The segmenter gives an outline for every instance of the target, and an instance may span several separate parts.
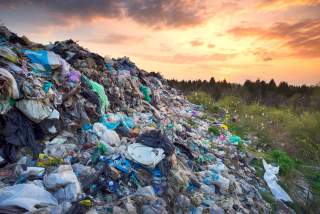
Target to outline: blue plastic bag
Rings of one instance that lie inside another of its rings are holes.
[[[61,66],[61,58],[53,52],[44,50],[36,50],[38,51],[30,50],[23,50],[23,52],[30,61],[34,64],[38,64],[44,67],[45,71],[42,71],[38,69],[33,69],[33,72],[40,76],[49,77],[51,74],[51,70],[59,66]],[[36,68],[36,66],[32,66],[35,68]]]
[[[117,128],[120,125],[124,126],[125,128],[129,130],[133,128],[135,126],[133,118],[127,116],[122,114],[115,114],[109,113],[111,114],[107,114],[103,115],[100,119],[100,122],[109,129],[113,130]]]

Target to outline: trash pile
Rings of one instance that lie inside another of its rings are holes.
[[[270,213],[270,205],[263,200],[258,191],[259,186],[264,185],[263,181],[255,176],[254,169],[247,164],[245,154],[241,153],[236,146],[242,139],[231,134],[217,117],[215,122],[206,119],[202,107],[191,103],[175,89],[169,87],[159,74],[142,70],[126,57],[116,59],[104,58],[87,50],[70,40],[47,45],[36,44],[1,27],[0,32],[0,199],[0,213],[142,213],[146,214],[181,213]]]

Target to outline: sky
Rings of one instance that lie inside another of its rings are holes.
[[[116,57],[128,56],[138,67],[148,71],[160,72],[165,78],[183,80],[209,80],[212,76],[217,80],[225,79],[230,82],[242,83],[247,79],[254,80],[259,79],[268,81],[273,78],[276,82],[285,81],[295,85],[311,85],[320,83],[320,0],[228,0],[224,1],[212,0],[82,0],[12,0],[8,1],[0,0],[0,22],[19,35],[25,35],[31,40],[36,42],[47,43],[59,40],[72,39],[84,47],[103,56]]]

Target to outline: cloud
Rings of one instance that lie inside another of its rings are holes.
[[[158,56],[150,55],[134,54],[146,60],[160,62],[164,63],[181,64],[192,64],[202,62],[222,61],[225,61],[232,58],[236,56],[236,54],[215,53],[214,53],[212,54],[205,55],[181,54],[177,54],[170,56]]]
[[[195,39],[195,40],[190,41],[190,45],[193,47],[201,46],[205,43],[199,39]]]
[[[250,52],[254,55],[261,59],[261,60],[266,62],[271,61],[272,61],[274,57],[278,58],[279,55],[278,54],[264,48],[256,48],[252,50],[249,50],[249,52]]]
[[[206,45],[208,46],[206,47],[210,48],[214,48],[216,46],[214,44],[210,43]]]
[[[274,24],[268,28],[252,27],[248,26],[234,27],[227,32],[236,37],[255,37],[261,40],[274,40],[279,41],[282,47],[290,48],[293,56],[304,57],[320,57],[320,19],[311,19],[293,23],[279,22]]]
[[[265,34],[268,33],[266,30],[258,27],[253,27],[247,26],[249,27],[243,26],[238,26],[233,28],[232,28],[228,30],[228,34],[229,33],[233,35],[238,37],[255,36],[260,36]]]
[[[94,43],[111,44],[130,44],[135,43],[142,40],[144,38],[142,37],[136,36],[132,36],[121,34],[109,34],[105,36],[100,38],[90,39],[86,41]]]
[[[91,1],[85,0],[68,0],[64,1],[52,0],[11,0],[9,1],[1,1],[0,6],[0,12],[17,11],[21,12],[21,18],[24,16],[32,16],[36,19],[38,13],[28,14],[28,8],[36,8],[41,14],[45,13],[49,17],[51,21],[57,24],[66,24],[73,20],[90,21],[98,17],[107,18],[122,18],[127,17],[141,24],[156,28],[171,27],[188,27],[200,24],[204,22],[214,15],[214,9],[208,6],[210,0],[114,0],[95,0]],[[223,7],[229,7],[227,5]]]
[[[320,0],[263,0],[262,2],[258,4],[258,8],[263,9],[270,10],[274,10],[285,9],[290,7],[301,6],[315,6],[320,5]]]
[[[160,45],[159,50],[162,52],[168,52],[173,50],[173,48],[167,44],[165,43],[160,43],[159,47]]]

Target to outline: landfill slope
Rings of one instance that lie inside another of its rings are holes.
[[[1,26],[0,31],[0,213],[99,213],[234,213],[271,213],[270,205],[263,200],[259,192],[262,187],[266,187],[265,183],[255,175],[254,169],[247,164],[246,154],[238,150],[236,146],[241,140],[228,131],[227,127],[220,122],[224,118],[215,118],[215,121],[206,119],[204,108],[191,103],[180,93],[166,84],[166,80],[158,74],[140,69],[126,57],[116,59],[104,58],[81,47],[72,40],[57,42],[46,46],[32,42],[25,37],[20,37]]]

